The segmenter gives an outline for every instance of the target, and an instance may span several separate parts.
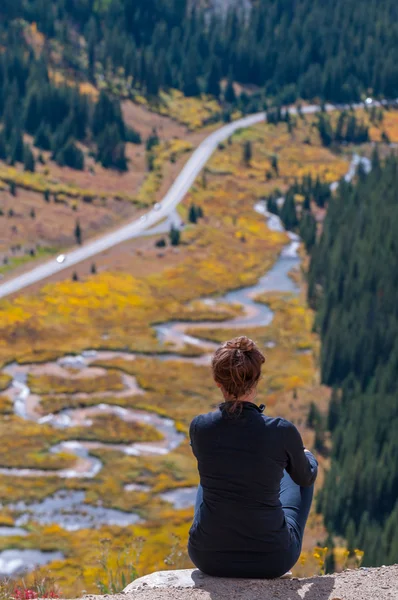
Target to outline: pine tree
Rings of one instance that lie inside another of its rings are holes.
[[[214,96],[219,99],[221,92],[220,82],[221,78],[221,71],[219,65],[218,59],[216,58],[212,61],[206,84],[206,93]]]
[[[297,227],[298,223],[294,194],[290,193],[286,195],[285,200],[282,207],[280,211],[280,216],[282,221],[284,225],[287,230],[293,230]]]
[[[24,158],[24,144],[21,130],[18,128],[16,128],[14,134],[11,139],[10,146],[10,164],[12,165],[18,162],[23,162]]]
[[[279,215],[279,209],[276,200],[273,196],[272,196],[268,198],[267,203],[267,208],[268,212],[273,213],[271,214]]]
[[[332,128],[330,122],[329,116],[323,112],[318,116],[318,128],[320,137],[323,145],[327,147],[330,146],[333,140],[333,133]]]
[[[279,174],[279,168],[278,159],[277,155],[273,154],[271,158],[271,166],[273,170],[278,177]]]
[[[35,136],[34,143],[36,147],[41,149],[47,151],[51,150],[51,132],[49,127],[46,123],[42,122],[37,131]]]
[[[304,242],[307,252],[311,253],[316,241],[316,234],[317,230],[316,221],[313,215],[309,212],[304,212],[301,219],[300,224],[300,228],[299,232],[300,236]]]
[[[234,104],[236,101],[236,96],[233,84],[233,81],[231,77],[228,80],[224,93],[224,101],[230,104]]]
[[[33,153],[29,145],[25,143],[24,148],[24,169],[25,171],[34,172],[35,170],[35,161]]]
[[[92,131],[94,136],[98,142],[98,137],[106,131],[114,128],[118,136],[118,139],[124,141],[126,136],[126,132],[119,101],[111,99],[107,93],[102,90],[95,106],[92,123]]]
[[[153,128],[152,133],[147,139],[146,142],[146,150],[148,151],[152,150],[153,147],[159,145],[160,141],[157,132],[156,128]]]
[[[303,206],[303,210],[309,212],[311,211],[311,200],[310,193],[308,192],[306,192],[304,197]]]
[[[60,149],[57,153],[55,157],[56,162],[61,166],[67,166],[74,169],[79,170],[84,170],[84,155],[82,151],[77,147],[72,138],[69,138],[64,147]]]
[[[251,161],[252,157],[252,144],[250,140],[248,140],[244,143],[243,148],[243,162],[244,162],[246,166],[250,166]]]
[[[338,397],[337,389],[333,387],[331,398],[329,405],[328,417],[327,422],[327,427],[329,431],[333,432],[336,427],[338,423],[339,417],[339,407],[340,403]]]
[[[314,402],[311,402],[308,414],[306,423],[308,428],[315,429],[320,425],[322,419],[318,408]]]
[[[1,129],[0,134],[0,160],[5,160],[7,157],[7,147],[5,137],[3,132]]]
[[[38,91],[36,88],[32,88],[26,100],[26,103],[24,117],[24,122],[25,130],[31,134],[34,135],[40,125],[42,117],[41,110],[39,103]]]
[[[75,234],[76,243],[79,245],[83,244],[82,243],[82,232],[79,220],[77,220],[75,225],[74,236]]]
[[[197,60],[197,54],[195,48],[193,44],[191,44],[186,57],[184,61],[181,78],[181,87],[183,92],[187,97],[196,96],[200,94],[197,76],[198,71]]]
[[[94,82],[95,80],[95,73],[96,51],[96,46],[98,42],[98,34],[96,21],[94,17],[92,16],[89,21],[87,26],[86,33],[87,45],[88,67],[88,71],[89,79]]]
[[[169,234],[170,242],[172,246],[178,246],[180,243],[180,239],[181,235],[179,229],[175,227],[172,225],[170,229]]]
[[[127,159],[125,153],[125,144],[120,135],[117,125],[115,123],[112,125],[108,125],[97,139],[97,159],[105,168],[109,168],[113,167],[121,171],[127,170]]]
[[[191,204],[189,209],[188,218],[189,222],[196,224],[197,222],[197,210],[195,205],[193,204]]]

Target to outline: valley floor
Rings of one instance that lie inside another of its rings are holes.
[[[319,341],[312,331],[313,315],[305,301],[305,279],[299,269],[295,273],[296,288],[285,272],[286,288],[272,287],[255,288],[246,321],[240,300],[227,292],[255,285],[273,266],[289,240],[285,232],[268,228],[265,216],[254,210],[255,205],[277,188],[282,194],[295,179],[309,173],[331,183],[347,173],[349,159],[323,148],[310,118],[299,121],[292,134],[284,124],[258,126],[236,133],[218,150],[178,211],[186,224],[179,246],[154,246],[163,236],[134,240],[111,249],[96,259],[97,273],[88,276],[88,265],[78,266],[79,281],[71,281],[71,273],[64,271],[62,281],[53,280],[41,288],[0,303],[1,338],[0,343],[0,398],[2,446],[0,452],[1,550],[9,549],[55,551],[63,554],[38,573],[44,575],[49,567],[65,597],[79,596],[83,591],[94,592],[100,582],[107,581],[110,571],[130,577],[129,564],[133,563],[140,575],[171,565],[177,568],[191,566],[184,548],[192,516],[192,492],[189,501],[176,509],[166,492],[193,489],[197,483],[196,467],[187,440],[189,422],[196,413],[209,411],[220,400],[211,380],[208,357],[217,342],[241,332],[251,335],[266,351],[267,361],[257,401],[266,403],[269,414],[281,414],[299,425],[306,445],[313,447],[315,433],[306,423],[311,401],[325,413],[330,392],[319,384],[318,361]],[[326,539],[321,517],[312,512],[303,553],[294,573],[311,575],[319,569],[319,556],[313,549]],[[159,420],[163,416],[165,451],[149,452],[147,444],[159,449]],[[193,204],[201,208],[204,216],[189,225],[188,214]],[[266,179],[274,153],[279,155],[279,172]],[[253,151],[250,165],[242,160],[244,144],[250,140]],[[341,543],[334,554],[339,567],[347,560]],[[327,451],[320,458],[322,469],[328,464]],[[78,507],[93,518],[76,517]],[[6,527],[24,528],[19,534]]]

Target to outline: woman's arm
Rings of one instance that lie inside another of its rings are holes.
[[[291,423],[286,420],[285,435],[285,448],[287,455],[287,464],[286,469],[294,482],[303,487],[309,487],[314,483],[317,476],[318,465],[317,461],[311,452],[304,448],[303,442],[300,434],[296,427]]]
[[[196,416],[192,421],[190,425],[189,431],[190,445],[192,449],[193,454],[196,456],[195,452],[194,443],[194,438],[196,426],[196,422],[197,418]]]

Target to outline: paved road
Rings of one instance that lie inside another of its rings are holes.
[[[202,169],[218,146],[218,144],[226,139],[238,129],[249,127],[265,120],[267,114],[263,112],[247,116],[224,126],[212,133],[199,145],[181,171],[161,202],[161,209],[157,211],[152,210],[146,214],[144,218],[132,221],[112,232],[103,235],[66,254],[66,259],[64,263],[60,264],[56,262],[55,258],[37,267],[0,285],[0,298],[17,292],[24,288],[47,278],[67,268],[94,256],[126,240],[143,235],[147,229],[153,226],[160,220],[172,214],[176,207],[183,199]],[[316,105],[303,107],[302,112],[307,114],[317,112],[321,109]],[[327,105],[327,110],[334,110],[335,106]],[[290,112],[294,114],[298,111],[291,107]]]

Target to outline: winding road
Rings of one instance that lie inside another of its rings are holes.
[[[220,128],[205,138],[193,153],[162,200],[160,209],[150,211],[139,218],[124,225],[112,232],[105,234],[66,254],[66,260],[60,264],[54,259],[38,266],[25,273],[0,284],[0,298],[16,293],[24,288],[47,278],[63,270],[92,257],[116,245],[135,237],[139,236],[162,219],[169,216],[184,198],[200,172],[220,143],[240,129],[249,127],[266,120],[266,112],[261,112],[239,119]],[[320,111],[320,107],[316,105],[302,107],[303,114],[312,114]],[[334,105],[326,105],[326,111],[337,110]],[[294,106],[288,109],[291,114],[296,114],[297,110]]]

